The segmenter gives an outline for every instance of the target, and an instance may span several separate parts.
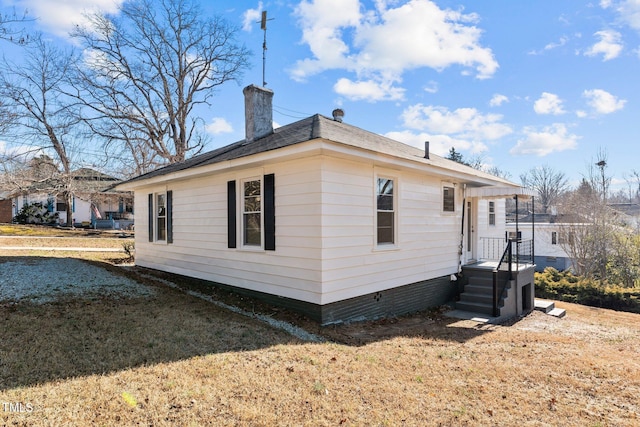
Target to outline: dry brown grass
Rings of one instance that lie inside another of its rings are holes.
[[[238,425],[259,426],[288,425],[332,426],[395,425],[631,426],[640,424],[640,358],[640,315],[562,304],[570,312],[564,320],[535,313],[509,326],[484,326],[425,313],[393,320],[322,328],[280,311],[275,314],[299,323],[333,340],[322,344],[303,343],[280,331],[151,282],[158,290],[152,299],[69,301],[40,306],[18,304],[0,307],[0,401],[33,405],[33,411],[24,413],[4,412],[0,405],[0,425]]]

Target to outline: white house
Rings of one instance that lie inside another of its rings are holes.
[[[74,187],[74,195],[72,199],[72,217],[75,225],[95,225],[97,220],[106,220],[113,227],[116,221],[124,227],[119,226],[115,228],[124,228],[133,223],[133,202],[131,194],[107,190],[121,180],[89,168],[81,168],[72,172]],[[15,191],[11,194],[13,217],[17,215],[24,206],[33,203],[42,203],[52,213],[57,213],[60,224],[67,224],[67,208],[62,193],[63,184],[56,176],[45,180],[34,182],[19,191]]]
[[[141,266],[206,280],[305,313],[322,324],[405,313],[435,306],[454,299],[458,288],[450,279],[460,271],[461,265],[473,263],[480,258],[479,235],[505,236],[503,197],[526,193],[516,184],[429,153],[427,143],[424,151],[344,123],[338,113],[333,120],[318,114],[273,130],[272,125],[271,90],[250,85],[245,90],[246,139],[132,179],[115,187],[135,193],[136,263]],[[525,309],[532,306],[533,296],[526,302]]]
[[[563,271],[571,268],[572,264],[571,258],[563,248],[563,240],[567,232],[567,228],[571,224],[551,222],[537,222],[536,220],[534,229],[532,222],[521,222],[519,225],[520,235],[522,239],[530,239],[534,240],[535,248],[535,257],[536,271],[542,271],[548,267],[552,267],[559,271]],[[516,225],[513,221],[507,224],[507,230],[512,233],[515,233]]]

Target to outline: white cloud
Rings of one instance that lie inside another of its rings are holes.
[[[473,108],[459,108],[450,112],[446,107],[436,106],[425,106],[421,104],[416,104],[405,109],[402,114],[404,126],[413,129],[432,132],[438,134],[452,135],[458,138],[468,140],[495,140],[511,133],[512,129],[507,125],[501,123],[502,115],[496,114],[483,114]]]
[[[427,85],[424,87],[424,91],[428,93],[433,93],[431,94],[437,93],[439,89],[438,84],[437,82],[433,81],[429,81]]]
[[[242,28],[244,31],[251,32],[256,25],[256,23],[261,21],[261,13],[263,9],[263,4],[260,0],[256,9],[248,9],[244,12],[243,17],[243,23]]]
[[[640,1],[636,0],[623,0],[619,1],[607,0],[600,3],[601,7],[605,9],[611,6],[618,13],[619,19],[633,29],[640,31]]]
[[[526,127],[523,132],[524,134],[524,139],[518,140],[517,144],[509,151],[513,155],[535,155],[541,157],[557,152],[576,149],[578,144],[577,143],[580,137],[569,132],[565,124],[560,123],[556,123],[539,130],[533,127]]]
[[[67,37],[70,31],[78,24],[83,25],[86,21],[85,14],[89,14],[98,12],[111,13],[117,13],[124,0],[68,0],[62,1],[40,0],[17,0],[13,3],[18,10],[27,9],[31,17],[36,18],[45,30],[62,37]]]
[[[233,128],[231,124],[225,119],[220,117],[214,117],[209,124],[205,125],[205,131],[213,135],[216,135],[224,133],[229,133],[233,132]]]
[[[507,96],[500,94],[494,94],[490,101],[489,100],[489,105],[493,107],[500,106],[504,103],[509,102],[509,98]]]
[[[530,55],[540,55],[544,53],[545,51],[549,51],[563,46],[567,44],[570,38],[566,36],[562,36],[557,42],[551,42],[544,46],[543,49],[539,50],[533,50],[527,53]]]
[[[491,49],[482,46],[479,41],[482,31],[474,25],[478,22],[478,16],[448,9],[443,10],[430,0],[409,0],[400,5],[395,1],[375,1],[376,10],[365,10],[358,0],[303,0],[294,11],[302,30],[302,42],[309,46],[313,57],[298,61],[290,72],[294,80],[303,81],[310,76],[331,69],[340,69],[355,73],[358,81],[374,81],[380,86],[391,87],[393,83],[400,81],[403,73],[408,70],[425,67],[441,70],[454,65],[474,70],[477,78],[490,78],[496,71],[498,66]]]
[[[558,96],[558,95],[546,92],[543,92],[540,98],[534,102],[534,111],[538,114],[545,114],[560,115],[566,113],[562,106],[562,100]]]
[[[613,95],[601,89],[595,89],[591,90],[584,90],[583,95],[587,100],[587,104],[598,114],[609,114],[622,109],[627,101],[619,99]]]
[[[586,56],[596,56],[602,54],[603,56],[603,61],[607,61],[615,58],[619,56],[623,48],[623,45],[621,41],[621,35],[619,32],[612,30],[603,30],[595,33],[594,36],[599,37],[600,41],[591,46],[585,53]]]
[[[373,80],[361,81],[354,82],[346,78],[340,78],[334,86],[334,91],[352,101],[365,100],[372,102],[384,100],[403,100],[405,90],[401,88],[393,86],[391,82],[377,82]]]

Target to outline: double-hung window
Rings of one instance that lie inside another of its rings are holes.
[[[443,188],[443,212],[455,212],[455,188],[452,186],[446,186],[446,184]]]
[[[488,211],[489,209],[488,215],[489,225],[491,226],[495,226],[496,224],[495,204],[495,202],[493,201],[489,201],[488,204]]]
[[[156,195],[156,241],[166,241],[166,193],[161,193]]]
[[[260,179],[243,182],[243,243],[247,246],[261,246],[262,242],[262,228],[261,185]]]
[[[387,178],[377,178],[377,185],[376,197],[377,207],[377,245],[395,244],[395,214],[394,191],[394,180]]]
[[[261,177],[245,179],[238,184],[235,180],[227,182],[227,226],[228,248],[237,248],[237,240],[241,242],[241,246],[253,249],[260,248],[269,251],[276,250],[275,241],[275,174],[268,174]],[[237,232],[241,232],[239,238],[237,239]]]
[[[173,226],[172,222],[173,198],[173,191],[167,191],[159,193],[152,193],[148,195],[148,207],[149,211],[148,226],[149,242],[160,242],[173,243]]]

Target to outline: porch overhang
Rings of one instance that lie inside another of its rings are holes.
[[[483,199],[502,198],[517,196],[523,199],[528,199],[535,196],[535,190],[522,187],[511,187],[503,186],[505,187],[493,186],[484,186],[482,187],[467,187],[465,195],[468,197],[478,197]]]

